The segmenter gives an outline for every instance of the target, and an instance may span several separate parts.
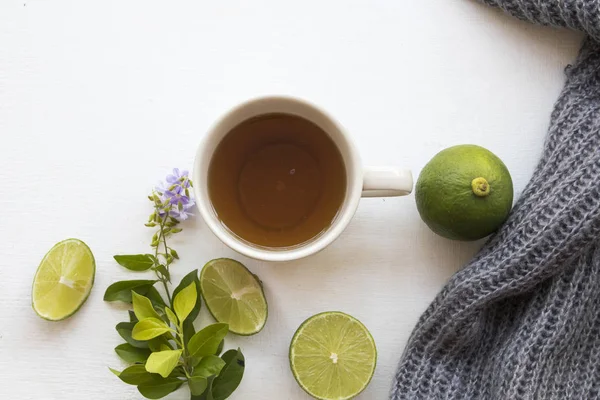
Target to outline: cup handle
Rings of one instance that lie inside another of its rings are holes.
[[[363,171],[363,184],[362,197],[385,197],[402,196],[410,194],[413,188],[413,180],[411,170],[393,167],[365,167]]]

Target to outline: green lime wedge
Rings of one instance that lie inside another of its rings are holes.
[[[289,355],[292,372],[299,385],[310,395],[320,400],[340,400],[353,398],[363,391],[369,383],[375,371],[377,355],[376,347],[373,338],[365,326],[355,318],[340,312],[324,312],[309,318],[298,328],[291,341]]]
[[[201,271],[200,278],[201,293],[209,311],[218,322],[229,324],[230,332],[240,335],[253,335],[262,330],[266,322],[268,314],[268,308],[261,284],[257,277],[253,274],[242,264],[232,259],[220,258],[208,262]]]
[[[63,320],[76,312],[88,298],[94,281],[95,269],[95,262],[92,252],[85,243],[77,239],[68,239],[55,244],[41,261],[34,278],[32,293],[32,306],[36,313],[42,318],[53,321]]]

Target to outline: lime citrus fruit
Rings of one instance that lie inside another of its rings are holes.
[[[68,239],[55,244],[41,261],[34,278],[32,293],[32,306],[36,313],[42,318],[53,321],[62,320],[74,314],[83,304],[89,296],[94,282],[95,270],[95,261],[92,252],[85,243],[77,239]]]
[[[510,174],[504,163],[495,155],[487,149],[474,145],[459,145],[440,151],[423,169],[416,184],[415,195],[418,210],[422,219],[434,232],[449,239],[470,241],[482,238],[496,231],[508,217],[513,202],[513,186]]]
[[[341,312],[324,312],[309,318],[298,328],[291,342],[289,355],[292,372],[298,383],[306,392],[317,399],[328,400],[340,400],[353,398],[365,389],[369,383],[375,371],[377,355],[376,347],[373,338],[365,326],[355,318]]]
[[[218,322],[229,324],[230,332],[241,335],[250,335],[255,334],[262,330],[266,322],[268,314],[268,309],[261,283],[258,278],[239,262],[228,258],[220,258],[208,262],[204,267],[200,275],[200,283],[202,295],[209,311]]]

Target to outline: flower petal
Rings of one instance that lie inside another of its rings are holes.
[[[159,181],[156,185],[154,189],[156,191],[162,194],[163,193],[167,190],[167,185],[165,185],[165,183],[161,181]]]
[[[181,205],[185,205],[189,203],[190,199],[186,196],[180,196],[179,201],[183,204]]]

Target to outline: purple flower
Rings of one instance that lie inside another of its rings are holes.
[[[167,213],[174,218],[180,221],[186,220],[192,215],[191,210],[195,203],[188,188],[191,186],[188,176],[189,172],[185,170],[181,171],[177,168],[173,168],[173,173],[166,176],[166,183],[160,182],[155,188],[155,192],[160,197],[160,203],[158,213],[163,218]],[[168,202],[166,205],[162,205]]]
[[[194,201],[190,199],[186,205],[182,204],[181,206],[177,207],[173,207],[171,211],[170,210],[169,215],[175,218],[179,221],[184,221],[188,219],[190,217],[194,215],[191,211],[191,210],[195,204],[195,202]]]
[[[168,190],[164,192],[165,197],[170,199],[170,203],[174,205],[181,203],[186,206],[190,201],[189,197],[185,195],[185,193],[184,189],[180,186],[176,186],[173,190]]]
[[[166,191],[168,191],[168,187],[164,182],[160,181],[161,182],[158,182],[154,189],[154,191],[158,193],[161,196],[163,196]]]
[[[189,172],[186,170],[181,171],[177,168],[173,168],[173,174],[168,175],[166,178],[167,183],[171,185],[180,185],[184,188],[188,188],[190,186],[189,181],[189,176],[188,178]]]

